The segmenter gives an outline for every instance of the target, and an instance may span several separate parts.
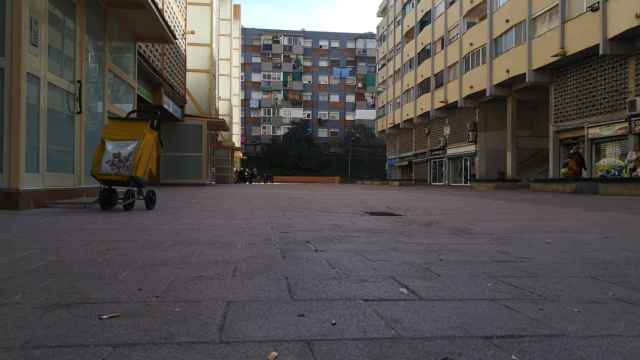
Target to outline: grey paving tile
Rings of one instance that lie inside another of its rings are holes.
[[[6,354],[6,359],[18,360],[68,360],[91,359],[106,359],[108,355],[112,353],[113,349],[106,347],[82,347],[80,348],[57,348],[35,349],[24,349],[8,351]],[[0,352],[0,359],[5,359],[2,356],[2,352]]]
[[[379,300],[396,300],[417,299],[417,297],[410,293],[404,286],[399,284],[391,279],[357,279],[347,278],[345,279],[319,280],[295,279],[291,279],[290,284],[293,298],[297,300],[311,300],[315,299],[332,300],[349,299],[354,300],[362,300],[366,299]]]
[[[196,277],[176,279],[161,295],[162,301],[193,301],[212,300],[235,301],[278,300],[290,300],[285,279],[281,278],[270,278],[252,279],[232,278],[224,280],[202,276],[196,276]]]
[[[637,359],[640,352],[640,338],[636,337],[622,338],[579,338],[563,337],[561,338],[539,338],[507,339],[493,340],[491,341],[504,351],[521,360],[557,359],[570,360],[600,360],[604,359],[621,360],[633,360]]]
[[[76,305],[57,307],[49,311],[40,318],[39,325],[32,330],[34,336],[27,342],[28,346],[48,346],[63,345],[67,346],[88,345],[106,345],[149,342],[160,343],[195,341],[217,341],[219,337],[219,327],[223,316],[224,304],[220,302],[209,302],[205,303],[154,303],[120,304],[116,303],[106,304]],[[120,317],[107,320],[99,320],[98,315],[120,313]]]
[[[428,280],[399,277],[398,280],[413,290],[421,297],[425,299],[448,299],[452,300],[477,299],[521,299],[540,298],[540,296],[533,293],[516,287],[485,275],[478,274],[473,275],[448,274]]]
[[[597,303],[582,304],[578,303],[559,303],[543,301],[499,301],[521,313],[539,320],[555,328],[556,332],[575,336],[598,335],[602,336],[611,335],[640,335],[640,307],[619,302]]]
[[[492,301],[412,301],[410,302],[372,302],[367,304],[374,309],[385,319],[388,324],[404,336],[421,337],[448,336],[493,336],[532,335],[553,334],[555,330]]]
[[[394,333],[388,326],[361,301],[305,301],[303,302],[269,302],[247,303],[234,303],[230,305],[223,333],[223,340],[229,341],[286,340],[320,339],[359,338],[393,337]]]
[[[33,330],[40,324],[38,319],[42,312],[40,309],[33,308],[29,306],[19,305],[0,305],[0,347],[16,347],[20,346],[32,336]]]
[[[610,283],[595,279],[590,278],[570,277],[521,277],[517,278],[501,277],[501,280],[518,287],[541,295],[550,300],[583,302],[596,301],[607,301],[613,299],[619,299],[636,302],[640,302],[640,292],[636,292]]]
[[[416,340],[396,339],[392,340],[339,341],[321,341],[313,342],[312,346],[316,360],[386,360],[390,359],[399,360],[419,360],[432,359],[436,360],[447,359],[463,359],[512,360],[511,355],[504,352],[487,341],[467,339],[427,340]]]
[[[117,347],[105,360],[170,360],[179,359],[200,360],[223,359],[243,360],[266,359],[273,351],[278,354],[278,360],[313,360],[309,347],[303,342],[297,343],[252,343],[230,344],[208,345],[202,344],[156,345]]]

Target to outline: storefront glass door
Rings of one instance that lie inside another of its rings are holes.
[[[84,91],[85,97],[84,111],[85,115],[84,136],[84,184],[96,184],[91,177],[91,170],[93,155],[100,142],[101,134],[105,121],[105,101],[106,45],[105,41],[106,27],[104,6],[100,0],[87,1],[87,30],[84,67],[85,79]]]
[[[456,158],[448,158],[449,172],[449,183],[452,185],[469,185],[471,180],[474,176],[475,166],[473,158],[469,157],[460,157]]]
[[[593,154],[593,177],[621,177],[626,176],[625,171],[626,170],[625,163],[626,157],[629,150],[628,142],[628,138],[614,138],[610,139],[605,139],[594,142],[592,156]]]
[[[6,173],[8,172],[6,168],[7,158],[7,151],[5,137],[8,127],[7,106],[7,99],[6,97],[8,93],[6,86],[8,86],[8,82],[6,78],[7,70],[7,53],[10,47],[5,45],[9,42],[8,35],[9,31],[7,11],[8,11],[7,2],[6,0],[0,0],[0,187],[6,186]]]
[[[433,160],[431,163],[431,183],[435,185],[442,185],[446,183],[446,162],[443,158],[439,160]]]
[[[46,186],[73,186],[75,182],[74,175],[76,171],[76,146],[77,142],[76,131],[77,124],[76,119],[77,64],[76,47],[77,25],[75,0],[49,0],[48,5],[47,84],[43,90],[46,94],[45,143],[45,158],[44,165]]]

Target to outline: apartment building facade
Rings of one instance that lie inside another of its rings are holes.
[[[129,111],[151,106],[161,114],[162,126],[161,135],[165,145],[160,162],[160,177],[155,182],[181,179],[181,165],[186,155],[183,143],[194,141],[183,136],[195,136],[180,129],[186,101],[186,0],[8,0],[0,2],[1,35],[0,48],[0,88],[2,92],[0,114],[0,208],[20,209],[42,206],[49,201],[95,194],[98,185],[90,175],[92,157],[101,137],[101,131],[110,117],[124,117]]]
[[[202,123],[205,127],[207,151],[197,160],[205,163],[203,168],[209,181],[220,184],[233,182],[234,168],[239,166],[241,155],[240,85],[241,49],[241,7],[230,0],[207,0],[188,3],[187,62],[187,100],[186,111],[189,116],[185,119],[195,126]],[[192,167],[193,171],[197,169],[196,165]]]
[[[243,28],[242,114],[244,154],[249,157],[259,154],[265,145],[280,141],[294,123],[304,123],[306,132],[315,138],[327,152],[335,150],[355,124],[362,124],[374,129],[376,113],[375,101],[376,93],[376,36],[372,33],[359,34]]]
[[[638,139],[635,114],[626,110],[626,106],[630,99],[638,96],[638,72],[640,20],[640,3],[617,0],[387,0],[380,3],[378,15],[382,19],[378,27],[379,86],[377,131],[387,139],[388,177],[417,183],[467,185],[473,179],[522,179],[560,176],[570,150],[577,149],[585,156],[587,165],[584,177],[603,177],[603,165],[621,161]]]

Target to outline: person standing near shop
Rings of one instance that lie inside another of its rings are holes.
[[[587,170],[586,165],[584,158],[578,149],[574,147],[570,152],[569,156],[568,165],[568,177],[582,177],[583,170]]]
[[[635,177],[640,176],[640,144],[636,144],[633,149],[627,155],[625,163],[627,168],[629,178],[630,177]]]

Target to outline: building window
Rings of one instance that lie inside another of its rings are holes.
[[[346,102],[349,103],[355,103],[355,94],[347,94],[346,97]]]
[[[499,56],[513,48],[517,47],[525,43],[527,34],[526,29],[526,23],[524,21],[512,27],[508,30],[499,36],[494,40],[495,44],[495,57]]]
[[[329,97],[328,94],[323,92],[324,93],[319,93],[318,97],[320,102],[328,102]]]
[[[307,48],[312,48],[313,46],[313,40],[311,39],[305,39],[304,42],[304,47]]]
[[[340,112],[334,111],[330,112],[329,111],[328,117],[329,115],[329,120],[333,120],[336,121],[340,120]]]
[[[447,8],[449,8],[453,6],[457,1],[458,0],[447,0]]]
[[[57,86],[49,83],[47,95],[47,111],[46,168],[48,173],[74,174],[75,166],[75,109],[74,95]]]
[[[302,80],[304,84],[312,85],[311,84],[313,83],[313,76],[309,74],[305,74],[302,76]]]
[[[537,16],[532,20],[532,24],[531,29],[533,37],[537,37],[551,30],[559,25],[560,19],[560,15],[559,6],[557,5]]]
[[[444,13],[445,9],[445,4],[444,0],[441,0],[434,5],[434,14],[433,18],[436,19]]]
[[[431,57],[431,44],[427,44],[426,46],[419,51],[417,57],[418,65],[422,64],[425,61]]]
[[[352,49],[356,47],[356,41],[354,40],[348,40],[346,46],[347,48]]]
[[[261,59],[262,60],[260,56],[252,56],[252,63],[261,63]]]
[[[273,115],[273,109],[271,108],[262,108],[262,117],[272,117]]]
[[[328,137],[328,129],[324,128],[318,128],[317,131],[317,136],[320,138],[324,138]]]
[[[76,48],[75,50],[76,26],[75,21],[76,15],[75,2],[63,0],[50,0],[48,10],[49,15],[48,22],[48,72],[60,78],[70,82],[75,81],[75,60]],[[116,56],[118,47],[116,46],[114,50],[116,50]],[[1,35],[4,36],[4,30]]]
[[[325,58],[321,58],[318,63],[319,65],[319,67],[328,67],[329,65],[329,60]]]
[[[304,57],[303,64],[305,66],[311,66],[313,65],[313,61],[312,58],[306,57]]]
[[[328,49],[329,47],[329,40],[319,40],[319,48],[322,49]]]
[[[312,99],[312,95],[314,95],[310,92],[304,92],[303,95],[303,101],[311,101]]]
[[[324,85],[328,85],[329,82],[328,75],[320,75],[319,74],[318,79],[319,84]]]
[[[448,81],[451,82],[457,80],[459,76],[458,75],[458,62],[456,62],[448,67]]]
[[[318,114],[318,119],[321,120],[327,120],[329,117],[329,115],[327,111],[319,111]]]
[[[510,0],[491,0],[493,3],[493,10],[496,11],[507,3]]]
[[[403,66],[403,73],[406,74],[410,72],[414,69],[414,58],[410,58]]]
[[[123,115],[133,110],[135,106],[136,91],[134,86],[129,82],[120,77],[115,75],[114,72],[108,72],[108,81],[109,85],[108,90],[108,97],[111,107],[111,111],[119,112]]]
[[[329,132],[329,136],[332,137],[336,137],[340,136],[340,129],[330,129]]]
[[[441,71],[434,75],[434,89],[437,89],[443,86],[444,84],[444,71]]]
[[[312,117],[312,111],[310,110],[306,110],[304,111],[303,112],[303,119],[310,120]]]
[[[26,132],[25,163],[25,173],[40,173],[40,107],[41,89],[40,78],[39,78],[27,72],[26,117]]]
[[[331,94],[330,97],[329,101],[332,102],[340,102],[340,95],[338,94]]]
[[[340,40],[331,40],[331,44],[330,44],[332,48],[340,48]]]
[[[432,22],[432,15],[430,10],[426,12],[419,21],[418,26],[418,34],[425,28],[431,24]]]
[[[454,26],[449,29],[448,34],[448,43],[449,45],[453,43],[455,41],[459,39],[460,35],[460,28],[459,23],[456,23]]]
[[[419,97],[430,92],[431,88],[431,79],[430,77],[420,82],[417,87],[417,97]]]
[[[600,0],[566,0],[567,14],[567,18],[570,19],[579,15],[587,11],[590,6],[598,2]]]
[[[436,54],[443,50],[445,46],[444,37],[441,37],[434,42],[435,48],[435,54]]]
[[[346,112],[345,116],[345,120],[350,121],[356,120],[355,119],[355,112]]]
[[[407,90],[402,94],[403,104],[405,104],[405,105],[414,101],[414,88],[410,88],[412,89]]]
[[[478,67],[486,64],[486,47],[484,46],[474,50],[465,55],[463,59],[464,62],[463,67],[463,71],[465,74]]]

